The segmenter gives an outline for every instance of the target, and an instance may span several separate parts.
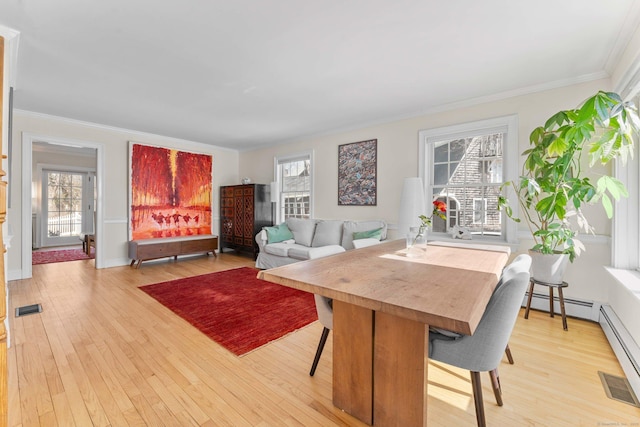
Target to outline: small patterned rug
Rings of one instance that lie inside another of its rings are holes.
[[[83,260],[92,259],[81,249],[69,249],[65,250],[39,251],[32,251],[32,265],[36,265],[50,263],[55,263],[79,260]]]

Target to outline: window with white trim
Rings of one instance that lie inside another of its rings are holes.
[[[640,146],[640,136],[637,135],[635,139],[634,155],[632,159],[628,159],[626,165],[622,165],[619,159],[615,161],[615,177],[624,183],[629,193],[629,197],[620,199],[615,205],[612,235],[612,265],[616,268],[640,271]],[[625,99],[632,100],[636,106],[640,105],[640,84],[621,93],[630,93]],[[637,77],[640,82],[640,70]]]
[[[312,153],[299,154],[301,155],[276,157],[275,162],[275,173],[278,190],[278,195],[276,205],[276,223],[284,222],[287,218],[312,218],[312,212],[313,189],[312,180]]]
[[[517,228],[512,220],[505,221],[498,208],[498,197],[500,193],[500,187],[505,181],[517,178],[518,160],[517,116],[505,117],[422,131],[419,133],[420,155],[420,172],[425,184],[425,199],[429,201],[441,200],[447,204],[447,221],[434,217],[432,229],[434,233],[448,233],[451,228],[457,225],[469,229],[474,239],[481,239],[510,242],[516,242]]]

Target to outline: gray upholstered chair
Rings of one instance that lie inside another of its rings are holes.
[[[323,325],[323,329],[316,353],[309,376],[313,376],[317,367],[320,358],[330,331],[333,327],[333,314],[331,302],[332,300],[329,298],[315,294],[315,303],[319,321]]]
[[[498,406],[502,406],[502,393],[497,369],[502,359],[502,354],[506,349],[521,306],[530,277],[529,272],[531,258],[527,255],[520,255],[504,270],[501,279],[493,293],[482,318],[473,335],[467,336],[453,337],[430,331],[429,338],[429,358],[438,361],[471,371],[471,380],[474,398],[478,426],[486,426],[480,376],[480,372],[489,371],[493,388]]]

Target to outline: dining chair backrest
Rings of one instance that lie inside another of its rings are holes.
[[[318,318],[321,324],[326,328],[332,330],[333,328],[333,313],[331,303],[331,299],[320,295],[314,294],[315,301]]]
[[[439,340],[430,347],[430,358],[465,369],[478,372],[495,370],[500,363],[521,307],[529,280],[531,259],[529,255],[520,255],[504,270],[500,281],[494,291],[486,308],[483,316],[473,335],[466,335],[454,340]]]

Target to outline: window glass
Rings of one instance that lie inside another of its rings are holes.
[[[440,128],[420,131],[420,172],[425,184],[425,196],[428,201],[441,200],[447,205],[446,221],[439,218],[432,218],[432,229],[435,237],[439,233],[449,233],[453,227],[458,226],[469,230],[473,238],[502,241],[513,243],[517,242],[517,226],[503,217],[498,209],[498,201],[501,186],[505,181],[517,178],[518,162],[517,116],[513,115]],[[507,148],[512,146],[516,149],[508,151]]]
[[[278,160],[276,173],[279,191],[277,214],[277,222],[282,222],[291,217],[296,218],[311,218],[311,199],[312,195],[311,170],[311,155],[307,156]]]
[[[443,231],[456,224],[470,229],[473,234],[498,236],[502,234],[501,217],[497,209],[498,189],[502,182],[502,150],[505,133],[501,131],[467,137],[441,141],[432,144],[434,155],[432,184],[427,189],[428,200],[444,200],[449,207],[449,225]]]

